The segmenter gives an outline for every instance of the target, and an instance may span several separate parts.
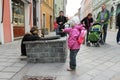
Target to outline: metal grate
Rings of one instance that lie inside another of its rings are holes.
[[[38,76],[24,76],[22,80],[56,80],[56,77],[46,76],[48,77]]]

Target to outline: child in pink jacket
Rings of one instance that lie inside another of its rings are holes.
[[[69,65],[70,63],[70,68],[66,70],[71,71],[76,69],[76,56],[80,48],[81,44],[79,43],[78,42],[78,38],[80,34],[80,31],[84,29],[83,25],[77,25],[73,23],[71,23],[71,28],[66,28],[63,30],[66,34],[67,32],[69,36],[68,41],[68,46],[70,50],[70,61]]]

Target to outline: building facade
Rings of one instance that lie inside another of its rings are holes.
[[[53,31],[53,7],[54,5],[53,4],[54,0],[42,0],[41,5],[41,27],[44,28],[45,28],[49,31]]]
[[[82,19],[87,16],[88,13],[92,13],[92,7],[93,9],[92,5],[92,1],[94,0],[82,0],[81,4],[81,8],[80,11],[81,9],[80,15],[80,19]]]
[[[83,0],[81,1],[80,14],[80,20],[82,20],[85,16],[84,17],[85,5],[84,7],[85,0]]]
[[[81,4],[81,8],[80,11],[81,9],[80,13],[80,17],[82,18],[88,14],[86,13],[92,12],[94,20],[96,20],[97,15],[101,10],[101,5],[104,4],[105,4],[107,9],[108,9],[110,13],[110,17],[109,26],[108,26],[110,30],[116,30],[117,26],[116,28],[116,18],[118,13],[120,13],[120,0],[82,0]],[[92,7],[91,5],[92,3]]]
[[[40,6],[39,8],[40,4],[40,0],[0,0],[0,43],[3,44],[9,42],[14,41],[14,39],[15,39],[22,36],[27,32],[29,32],[29,31],[32,26],[36,26],[40,27]],[[34,14],[34,8],[36,12]],[[36,3],[33,3],[34,2]]]
[[[104,4],[105,4],[107,9],[109,10],[110,14],[109,26],[108,26],[110,30],[116,30],[116,19],[117,15],[120,11],[120,9],[119,4],[120,0],[94,0],[93,3],[93,13],[95,20],[97,16],[97,15],[101,10],[101,5]]]
[[[66,14],[66,10],[67,0],[62,0],[64,1],[63,4],[64,4],[63,9],[65,16]]]
[[[59,11],[64,11],[64,14],[66,14],[66,8],[67,0],[54,0],[54,18],[58,17],[59,15]]]
[[[85,0],[84,4],[85,8],[83,9],[85,9],[84,13],[84,17],[88,15],[88,13],[92,13],[92,1],[94,0]]]

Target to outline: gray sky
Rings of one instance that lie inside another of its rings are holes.
[[[80,4],[82,0],[67,0],[66,15],[69,17],[72,16],[77,12],[80,7]]]

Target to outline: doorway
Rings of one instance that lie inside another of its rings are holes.
[[[53,29],[52,27],[54,26],[52,26],[53,22],[51,14],[50,16],[50,30],[52,33]]]
[[[117,19],[118,15],[120,12],[120,4],[117,5],[116,14],[116,22],[117,24]],[[117,28],[117,27],[116,26],[116,28]]]
[[[33,26],[37,26],[37,21],[36,8],[36,0],[33,0]]]

